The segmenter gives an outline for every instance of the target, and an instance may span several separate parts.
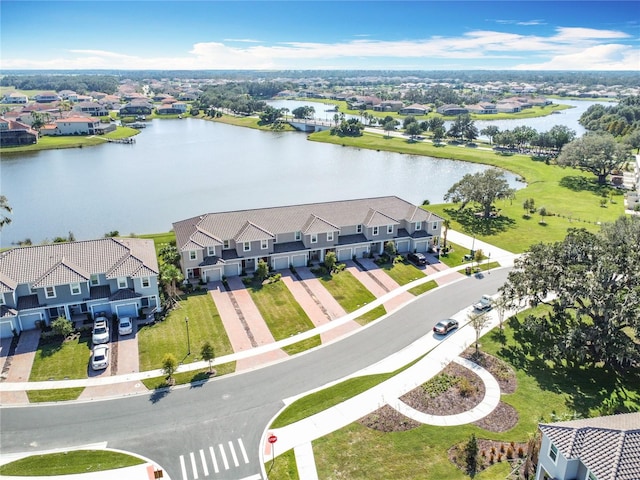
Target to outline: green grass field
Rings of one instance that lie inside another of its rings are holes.
[[[213,300],[209,294],[204,293],[189,295],[181,300],[178,307],[172,310],[165,319],[152,325],[144,326],[139,330],[138,335],[140,370],[144,371],[157,369],[161,368],[163,356],[168,353],[173,354],[179,362],[188,363],[202,360],[200,351],[205,341],[209,341],[213,347],[216,357],[233,353],[231,345]],[[192,354],[187,356],[188,347],[185,317],[189,319],[189,339]]]
[[[321,276],[318,277],[323,285],[343,308],[348,313],[352,312],[366,305],[375,300],[375,296],[370,292],[348,271],[343,271],[336,274]]]
[[[63,341],[59,338],[41,339],[35,357],[30,376],[28,381],[39,381],[73,379],[86,378],[88,374],[88,367],[91,355],[91,334],[88,330],[81,335],[75,335],[70,339]]]
[[[15,476],[55,476],[60,475],[83,474],[138,465],[145,463],[142,459],[121,453],[105,450],[70,450],[72,451],[40,455],[34,455],[0,466],[0,475]]]

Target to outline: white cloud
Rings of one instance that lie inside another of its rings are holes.
[[[3,69],[31,68],[56,69],[254,69],[327,68],[330,64],[340,68],[388,68],[397,69],[410,64],[424,65],[425,70],[431,65],[457,64],[462,68],[483,65],[490,69],[499,60],[500,69],[518,63],[511,68],[524,69],[638,69],[638,48],[620,44],[620,40],[628,39],[629,35],[621,31],[570,27],[559,27],[553,34],[546,36],[483,30],[471,31],[457,37],[434,36],[426,39],[387,41],[362,38],[337,43],[291,42],[268,45],[252,39],[228,39],[222,42],[198,42],[182,57],[145,57],[102,50],[72,49],[69,56],[41,61],[3,58]],[[539,63],[527,63],[526,58]]]

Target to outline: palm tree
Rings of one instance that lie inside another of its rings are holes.
[[[3,211],[8,213],[12,213],[12,208],[9,206],[7,198],[3,195],[0,195],[0,211]],[[5,225],[11,223],[11,219],[4,215],[0,215],[0,229]]]
[[[444,240],[443,245],[443,247],[446,251],[447,245],[447,238],[448,230],[450,229],[451,223],[449,219],[446,219],[443,221],[443,225],[445,229],[443,234]]]
[[[176,284],[184,279],[182,273],[179,268],[172,264],[164,263],[160,268],[160,279],[166,286],[167,292],[169,297],[172,302],[176,302],[177,292],[177,288]]]

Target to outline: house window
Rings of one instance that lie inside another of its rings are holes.
[[[416,222],[415,225],[415,229],[416,231],[420,230],[422,226],[421,223],[422,222]]]
[[[70,283],[71,294],[74,295],[78,295],[82,292],[81,291],[80,283],[72,283],[71,285]]]
[[[119,277],[117,280],[117,284],[119,289],[124,289],[128,287],[127,277]]]
[[[97,274],[92,274],[90,278],[90,283],[92,286],[96,286],[99,285],[99,278]]]
[[[586,479],[587,480],[598,480],[596,476],[591,472],[588,472]]]
[[[207,249],[207,255],[210,256],[214,256],[215,254],[215,247],[213,246],[208,246]]]
[[[362,225],[360,224],[356,226],[356,233],[362,233]]]
[[[230,241],[228,240],[224,240],[223,245],[223,249],[229,249],[230,247]]]
[[[197,252],[195,251],[189,251],[189,259],[192,260],[196,260],[197,258]]]
[[[433,224],[433,230],[437,230],[438,226],[438,224],[439,223],[435,222]]]
[[[141,280],[141,284],[143,288],[146,288],[150,287],[150,278],[148,277],[142,277]]]
[[[311,237],[311,243],[317,243],[318,239],[317,234],[312,234]]]
[[[327,235],[327,241],[331,242],[332,241],[334,240],[334,233],[332,232],[328,232]]]
[[[246,251],[250,251],[251,247],[250,242],[244,242],[243,245],[243,251],[248,252]]]
[[[379,228],[380,227],[377,226],[373,227],[373,229],[372,233],[374,236],[379,234]]]
[[[263,249],[263,250],[268,248],[268,240],[263,239],[262,241],[261,239],[261,249]]]
[[[46,287],[45,288],[45,297],[48,298],[54,298],[56,297],[55,288],[56,287],[50,286]]]
[[[300,241],[301,239],[301,233],[300,231],[296,231],[295,234],[295,239],[296,241]]]
[[[557,447],[553,444],[550,445],[549,456],[554,463],[556,463],[558,454],[558,450]]]
[[[394,229],[393,225],[388,225],[387,228],[387,232],[388,234],[392,234]]]

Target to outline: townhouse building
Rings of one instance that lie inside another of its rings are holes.
[[[381,197],[205,214],[173,223],[183,273],[187,279],[198,279],[205,282],[219,280],[224,276],[232,276],[254,272],[260,260],[264,260],[274,270],[305,266],[313,262],[322,262],[328,252],[335,252],[339,261],[383,253],[386,242],[393,242],[398,252],[424,252],[438,247],[443,218],[395,196]]]
[[[0,338],[6,338],[23,331],[47,324],[61,316],[73,321],[81,321],[95,317],[96,313],[103,312],[107,315],[128,316],[137,318],[141,310],[152,310],[159,305],[158,276],[159,270],[153,240],[105,238],[103,239],[14,248],[0,253]]]

